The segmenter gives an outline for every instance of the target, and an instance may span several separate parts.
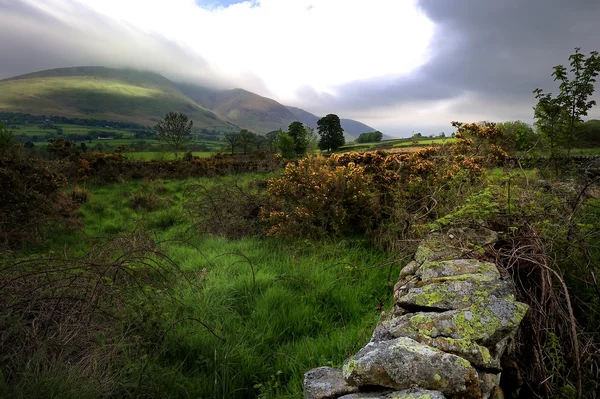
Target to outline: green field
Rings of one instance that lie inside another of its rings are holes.
[[[162,310],[152,321],[156,334],[163,337],[159,347],[144,354],[123,351],[122,363],[112,365],[121,372],[115,384],[115,395],[124,397],[269,398],[301,398],[303,374],[309,369],[325,364],[340,367],[344,360],[367,342],[379,317],[378,306],[391,300],[391,287],[386,282],[390,276],[396,276],[402,263],[389,261],[386,254],[373,248],[363,239],[355,237],[325,241],[295,241],[249,238],[231,240],[214,236],[200,236],[192,226],[193,220],[182,205],[189,186],[201,182],[209,187],[220,182],[237,180],[241,185],[270,175],[249,174],[241,177],[227,177],[220,180],[198,179],[128,183],[87,187],[88,200],[79,210],[81,231],[55,225],[49,233],[52,238],[44,247],[36,246],[35,250],[55,251],[68,258],[82,259],[92,247],[106,241],[143,232],[159,243],[159,248],[182,272],[178,285],[176,303],[155,294]],[[40,375],[33,369],[18,383],[12,383],[8,398],[44,397],[50,391],[60,392],[60,397],[99,397],[98,388],[93,381],[85,387],[56,370]]]
[[[437,145],[448,144],[452,143],[457,140],[453,138],[435,138],[433,139],[420,139],[416,141],[409,139],[397,141],[393,141],[381,142],[384,143],[393,143],[392,146],[397,147],[424,146],[436,144]]]
[[[125,154],[129,159],[149,161],[150,160],[171,160],[175,159],[175,154],[172,152],[131,152]],[[191,155],[203,158],[209,157],[215,154],[215,152],[202,152],[194,151]]]
[[[349,151],[353,152],[370,151],[380,149],[384,150],[397,147],[420,147],[432,145],[440,145],[453,143],[457,139],[451,138],[434,138],[432,139],[429,138],[416,141],[412,139],[402,139],[386,140],[376,143],[355,143],[353,142],[340,148],[339,152],[344,152]]]

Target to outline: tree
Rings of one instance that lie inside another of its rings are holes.
[[[600,72],[600,58],[597,51],[592,51],[587,58],[584,54],[580,53],[581,48],[575,47],[575,53],[569,57],[571,70],[567,71],[566,67],[562,65],[555,66],[552,75],[555,81],[560,81],[559,92],[558,96],[553,100],[550,94],[544,94],[542,90],[538,88],[534,92],[539,100],[548,103],[542,106],[551,104],[553,107],[558,105],[561,109],[560,116],[561,122],[558,126],[561,128],[559,133],[567,147],[567,155],[570,155],[570,151],[576,140],[576,128],[578,123],[582,122],[582,116],[587,116],[588,111],[596,104],[595,100],[588,101],[588,97],[592,95],[594,91],[594,85],[596,78]],[[568,72],[572,74],[570,78]]]
[[[267,146],[271,152],[275,152],[278,150],[277,143],[277,139],[278,135],[283,131],[280,130],[277,130],[267,133],[265,137]]]
[[[341,126],[340,120],[338,116],[334,114],[328,114],[328,115],[318,120],[317,124],[320,137],[319,144],[319,148],[322,150],[327,150],[328,152],[335,151],[345,144],[345,139],[343,134],[344,130]]]
[[[600,120],[595,119],[591,119],[580,125],[578,129],[580,138],[580,145],[583,147],[587,147],[591,148],[600,146]]]
[[[256,149],[257,151],[261,151],[263,148],[267,147],[267,141],[266,137],[261,135],[257,135],[255,145],[256,143]]]
[[[295,121],[290,124],[288,128],[288,133],[294,141],[295,145],[295,149],[296,155],[301,157],[306,154],[307,146],[306,131],[304,126],[301,122]]]
[[[305,125],[306,139],[307,144],[306,153],[308,153],[312,154],[316,152],[318,148],[318,136],[315,132],[315,130],[312,126]]]
[[[243,149],[243,153],[247,155],[248,151],[255,142],[256,140],[256,134],[246,129],[242,129],[238,134],[237,136],[237,140],[239,144]]]
[[[383,139],[383,135],[380,131],[377,131],[369,133],[364,133],[360,134],[358,138],[356,140],[357,143],[370,143],[379,142]]]
[[[166,114],[163,120],[159,121],[156,126],[156,130],[158,131],[157,138],[160,140],[164,141],[172,148],[176,158],[178,157],[178,153],[182,146],[191,140],[191,130],[193,123],[188,117],[188,116],[182,113],[170,112]]]
[[[564,143],[564,117],[565,111],[557,98],[553,98],[550,93],[544,95],[541,89],[534,90],[538,103],[534,109],[534,117],[536,120],[535,124],[539,133],[543,138],[551,153],[551,157],[554,159]]]
[[[284,158],[290,159],[296,157],[296,144],[292,136],[285,132],[281,132],[277,137],[277,146],[281,153]]]
[[[523,121],[518,120],[516,121],[509,121],[497,124],[498,128],[502,130],[504,134],[503,148],[510,151],[526,151],[532,148],[537,143],[539,138],[536,134],[531,126]]]
[[[235,148],[237,144],[238,140],[238,136],[235,134],[228,134],[226,135],[225,136],[225,140],[228,144],[228,145],[231,149],[231,155],[234,155]]]
[[[0,151],[6,150],[12,146],[13,133],[1,122],[0,123]]]

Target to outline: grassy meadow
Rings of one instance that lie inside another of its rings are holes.
[[[236,240],[198,234],[184,204],[190,185],[201,184],[206,187],[236,181],[242,185],[269,178],[273,175],[246,174],[216,179],[201,179],[141,181],[107,185],[89,185],[79,190],[85,191],[87,199],[78,212],[79,228],[53,226],[47,234],[51,239],[23,250],[33,256],[37,253],[59,253],[66,258],[80,259],[95,248],[113,240],[143,232],[156,242],[163,256],[177,266],[176,301],[155,302],[164,300],[158,292],[143,300],[153,302],[159,310],[150,314],[146,333],[161,336],[160,345],[130,351],[122,347],[121,364],[114,364],[117,383],[112,389],[111,396],[127,397],[218,398],[301,398],[302,374],[311,368],[326,364],[339,367],[344,360],[367,342],[378,319],[381,307],[388,304],[392,293],[391,281],[396,277],[402,263],[401,259],[391,259],[359,237],[352,236],[324,241],[246,238]],[[44,377],[34,368],[17,384],[11,385],[7,398],[31,398],[55,391],[57,397],[98,397],[100,388],[91,383],[82,390],[80,382],[56,370],[46,371]]]

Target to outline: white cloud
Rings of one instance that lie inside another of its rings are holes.
[[[350,81],[380,76],[405,74],[423,64],[428,58],[427,47],[433,35],[433,25],[417,8],[415,0],[372,0],[368,2],[349,0],[270,0],[247,1],[226,7],[201,8],[192,0],[76,0],[122,24],[152,35],[160,35],[207,60],[212,68],[240,85],[247,76],[259,76],[269,91],[282,101],[294,102],[297,89],[308,85],[319,91],[335,93],[333,87]]]

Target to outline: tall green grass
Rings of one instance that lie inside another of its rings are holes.
[[[129,234],[140,229],[147,231],[160,245],[161,251],[181,269],[182,276],[175,289],[179,301],[166,304],[161,312],[147,321],[151,335],[140,338],[140,345],[123,354],[123,366],[113,384],[114,394],[132,397],[255,398],[302,398],[302,375],[311,368],[323,365],[338,367],[369,340],[382,306],[389,305],[394,280],[403,262],[388,260],[388,255],[372,247],[359,236],[323,241],[252,238],[230,240],[222,237],[198,235],[182,205],[187,185],[198,182],[209,186],[217,182],[210,179],[190,179],[175,181],[142,181],[100,186],[87,186],[88,200],[80,209],[81,231],[56,227],[51,239],[42,250],[59,252],[71,257],[85,256],[91,245],[100,245],[101,240]],[[76,377],[60,379],[53,374],[41,379],[38,374],[26,391],[30,396],[49,387],[62,392],[76,392]],[[222,180],[239,179],[242,184],[271,175],[248,174],[241,177],[228,176]],[[88,389],[81,397],[98,397],[102,392]],[[159,293],[144,301],[162,301]]]

